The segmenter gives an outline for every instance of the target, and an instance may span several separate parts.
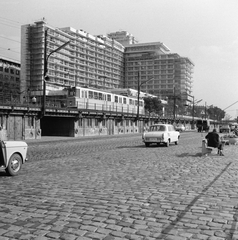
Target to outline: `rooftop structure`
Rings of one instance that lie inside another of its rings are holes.
[[[126,31],[116,31],[118,32],[114,32],[107,34],[108,37],[115,40],[119,42],[124,46],[128,46],[129,45],[138,43],[138,42],[133,35]]]

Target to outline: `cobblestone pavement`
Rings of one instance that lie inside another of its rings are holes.
[[[173,144],[168,148],[163,146],[146,148],[141,141],[141,136],[137,135],[118,138],[88,139],[77,141],[65,141],[29,143],[29,161],[24,165],[19,175],[15,177],[8,177],[4,172],[0,172],[0,240],[15,239],[57,239],[78,240],[101,239],[107,240],[136,239],[150,240],[155,239],[177,240],[198,239],[221,240],[238,239],[238,163],[237,158],[238,146],[230,145],[225,148],[224,157],[213,154],[207,157],[201,156],[201,141],[203,137],[201,133],[189,132],[181,134],[181,139],[178,146]]]

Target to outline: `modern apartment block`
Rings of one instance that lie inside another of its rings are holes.
[[[21,27],[21,90],[28,89],[33,92],[41,91],[43,89],[44,71],[44,58],[46,55],[48,72],[47,89],[60,89],[71,86],[82,86],[102,88],[115,88],[122,87],[124,76],[124,46],[118,42],[103,35],[98,36],[94,36],[82,30],[77,30],[71,27],[61,28],[55,28],[47,24],[45,20],[41,20]],[[69,41],[62,49],[58,48]]]
[[[20,63],[4,57],[0,57],[0,102],[12,102],[14,101],[19,102],[20,82]]]
[[[158,96],[163,99],[166,97],[174,97],[179,95],[184,101],[190,98],[192,91],[192,77],[193,69],[194,65],[190,59],[179,56],[177,53],[170,53],[170,50],[164,44],[159,42],[153,43],[146,43],[136,44],[129,46],[125,47],[125,78],[124,87],[138,89],[138,78],[141,85],[141,91],[147,92]]]

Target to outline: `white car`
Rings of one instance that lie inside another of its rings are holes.
[[[4,169],[8,175],[13,176],[17,175],[21,169],[23,163],[24,164],[26,160],[27,162],[27,151],[28,147],[27,143],[26,143],[22,141],[0,141],[0,169]]]
[[[155,124],[150,126],[148,131],[144,132],[142,136],[142,139],[145,144],[146,148],[147,147],[151,144],[155,143],[158,145],[162,143],[163,144],[164,144],[168,147],[171,143],[175,143],[176,146],[180,137],[180,132],[176,131],[173,125],[169,124]]]
[[[185,126],[182,124],[177,124],[175,127],[176,131],[178,131],[182,132],[186,130]]]

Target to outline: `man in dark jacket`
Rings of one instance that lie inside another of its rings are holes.
[[[207,144],[208,148],[209,146],[211,147],[218,148],[218,154],[222,156],[224,156],[223,151],[222,153],[223,149],[223,146],[221,141],[220,140],[219,134],[217,133],[216,129],[213,129],[213,131],[208,133],[205,138],[207,139]]]

